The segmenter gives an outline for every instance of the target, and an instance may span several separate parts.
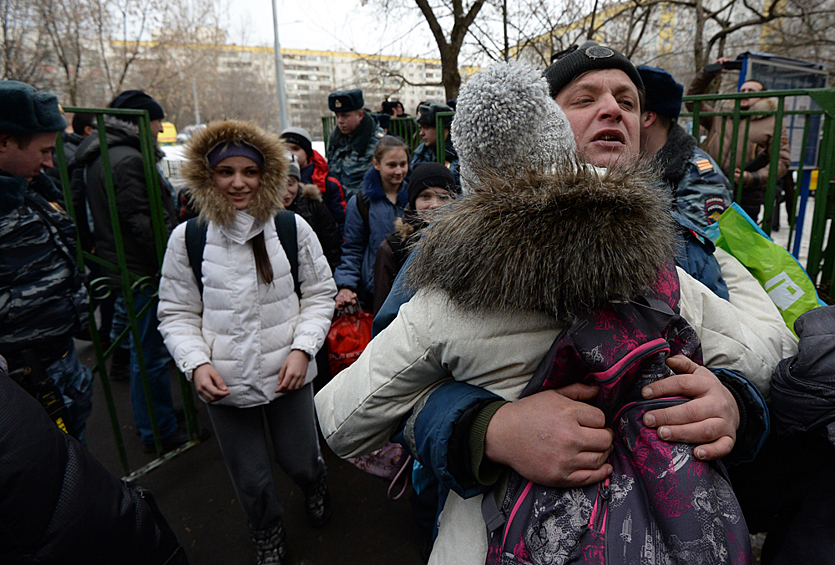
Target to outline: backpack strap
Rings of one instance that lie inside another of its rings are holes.
[[[197,217],[189,219],[186,223],[186,228],[185,237],[186,249],[190,265],[194,274],[199,291],[202,297],[203,288],[202,277],[202,270],[203,252],[206,243],[208,224],[200,221]]]
[[[294,283],[294,291],[301,300],[301,291],[298,273],[299,269],[298,256],[298,247],[295,214],[289,211],[283,210],[278,212],[275,218],[276,231],[289,262]],[[199,221],[199,218],[191,218],[186,223],[185,241],[188,258],[201,296],[203,291],[202,272],[203,251],[206,244],[208,224]]]
[[[275,217],[275,224],[277,233],[282,246],[289,261],[294,284],[294,291],[300,300],[302,296],[298,274],[299,270],[298,253],[298,246],[295,213],[287,210],[280,210]]]
[[[365,240],[367,241],[370,236],[369,209],[369,202],[363,194],[362,191],[356,193],[357,207],[363,221]]]

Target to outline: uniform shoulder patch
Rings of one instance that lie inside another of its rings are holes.
[[[709,159],[699,159],[695,161],[695,164],[699,170],[703,174],[713,171],[713,165]]]

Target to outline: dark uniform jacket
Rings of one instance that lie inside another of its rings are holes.
[[[338,128],[334,129],[328,141],[328,165],[330,173],[341,183],[346,201],[359,192],[365,174],[371,165],[376,144],[385,134],[374,119],[366,113],[359,125],[352,135],[348,136],[341,133]]]

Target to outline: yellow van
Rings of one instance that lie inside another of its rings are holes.
[[[173,123],[166,121],[162,121],[163,131],[159,134],[158,139],[158,143],[161,145],[172,145],[176,144],[177,140],[177,132],[176,128]]]

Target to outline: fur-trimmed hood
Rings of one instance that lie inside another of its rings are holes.
[[[668,198],[653,186],[657,179],[645,165],[601,171],[575,162],[574,166],[563,167],[554,174],[531,172],[507,178],[486,170],[477,172],[478,183],[468,197],[454,202],[426,230],[407,275],[411,287],[442,290],[458,306],[474,312],[491,309],[540,311],[566,321],[578,313],[614,299],[633,298],[656,280],[659,269],[674,256],[677,239]]]
[[[189,183],[189,191],[202,219],[226,226],[234,221],[236,210],[217,189],[213,182],[206,155],[221,142],[244,142],[258,149],[264,156],[264,168],[259,189],[254,197],[248,213],[262,222],[270,221],[277,211],[283,209],[283,196],[286,189],[287,174],[289,167],[288,155],[282,141],[276,136],[266,132],[253,123],[233,120],[212,123],[192,137],[186,148],[187,161],[184,167],[184,175]]]
[[[314,184],[300,183],[294,202],[298,202],[300,199],[305,198],[312,200],[322,202],[321,190]]]
[[[498,63],[474,75],[462,89],[453,128],[461,160],[462,179],[468,183],[471,194],[450,204],[426,229],[407,274],[410,287],[441,290],[463,310],[539,311],[563,320],[612,300],[634,298],[656,281],[659,269],[673,258],[677,241],[669,195],[655,188],[657,180],[653,167],[637,164],[604,170],[582,163],[576,154],[573,134],[564,113],[548,95],[546,83],[536,71],[525,65]]]

